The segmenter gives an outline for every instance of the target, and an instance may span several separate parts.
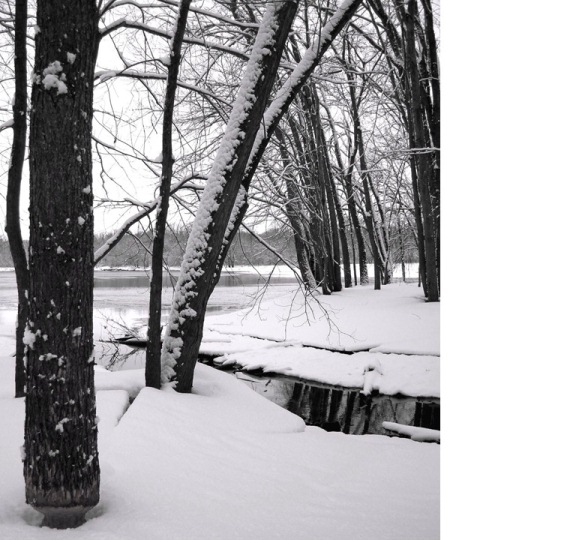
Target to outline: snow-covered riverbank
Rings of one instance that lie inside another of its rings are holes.
[[[12,339],[0,338],[5,356],[0,358],[0,478],[0,537],[10,540],[29,539],[186,539],[192,536],[202,539],[350,539],[428,540],[439,538],[439,445],[374,435],[352,436],[305,426],[300,418],[268,401],[233,378],[204,365],[198,365],[193,394],[186,395],[143,388],[143,370],[109,372],[97,367],[96,377],[102,483],[100,504],[89,514],[89,521],[78,530],[56,531],[39,528],[41,516],[25,504],[20,452],[23,439],[24,400],[12,398],[13,359],[8,356],[14,346]],[[438,352],[438,307],[424,303],[415,285],[392,285],[378,292],[365,287],[315,299],[306,307],[293,292],[263,302],[259,309],[211,317],[205,347],[230,353],[227,358],[239,363],[243,359],[265,365],[292,362],[292,375],[304,376],[312,368],[320,379],[343,375],[373,377],[408,395],[419,383],[426,393],[439,392],[438,369]],[[255,338],[291,339],[297,343],[367,352],[344,354],[267,342]],[[266,347],[239,353],[235,342],[244,346],[259,342]],[[399,353],[422,353],[416,356],[381,354],[387,348]],[[285,321],[286,310],[301,315],[300,319]],[[137,396],[125,414],[131,396]],[[326,360],[336,353],[338,362]]]

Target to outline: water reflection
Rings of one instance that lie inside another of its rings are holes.
[[[102,288],[148,288],[150,283],[150,277],[148,273],[143,271],[124,271],[120,272],[108,271],[96,271],[94,275],[94,285],[95,289]],[[292,276],[274,276],[270,277],[269,275],[229,270],[225,269],[221,274],[218,282],[218,286],[223,287],[232,287],[261,285],[268,283],[273,285],[282,284],[297,284],[296,279]],[[178,273],[163,273],[163,287],[172,288],[176,283],[178,277]]]
[[[440,400],[433,398],[416,398],[400,396],[372,395],[366,396],[358,391],[302,382],[284,377],[258,377],[239,372],[235,375],[256,392],[301,417],[307,425],[320,427],[328,431],[339,431],[350,434],[385,434],[381,423],[386,421],[413,426],[440,430]]]

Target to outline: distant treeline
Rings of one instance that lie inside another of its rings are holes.
[[[151,230],[125,235],[116,247],[99,263],[99,267],[105,266],[116,267],[125,266],[146,267],[150,266],[150,256],[153,235]],[[270,265],[279,262],[278,256],[247,232],[240,230],[234,239],[226,260],[225,265],[229,267],[245,265]],[[258,235],[263,240],[284,258],[295,263],[296,257],[293,236],[290,230],[283,228],[275,228]],[[188,236],[188,230],[182,229],[172,229],[167,232],[165,243],[165,261],[168,266],[180,266]],[[414,242],[410,238],[408,231],[403,234],[405,247],[404,258],[406,263],[417,262],[418,257]],[[13,266],[8,243],[6,236],[0,236],[0,267],[9,267]],[[107,233],[95,235],[95,245],[96,249],[105,243],[111,234]],[[396,252],[394,238],[392,238],[392,251]],[[372,262],[369,253],[368,260]]]

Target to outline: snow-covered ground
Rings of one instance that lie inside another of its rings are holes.
[[[307,345],[346,351],[374,350],[380,352],[404,354],[440,355],[439,322],[439,303],[424,303],[422,289],[415,284],[398,283],[385,286],[379,291],[374,291],[371,286],[356,287],[326,296],[314,294],[305,296],[300,289],[292,289],[268,302],[257,303],[254,307],[227,314],[215,315],[206,322],[207,329],[230,334],[240,334],[280,341],[291,340]]]
[[[24,399],[12,399],[13,359],[4,356],[0,361],[0,537],[5,540],[68,539],[88,540],[173,539],[267,539],[389,539],[424,540],[439,538],[439,445],[374,435],[352,436],[306,427],[300,418],[262,398],[230,376],[199,364],[192,396],[172,392],[143,389],[123,417],[130,393],[143,384],[142,371],[97,373],[100,455],[102,475],[101,501],[80,529],[59,532],[38,527],[42,516],[25,504],[20,452],[23,437]],[[9,350],[10,344],[3,339],[2,350]]]
[[[24,400],[12,398],[14,338],[0,336],[0,397],[0,538],[8,540],[65,539],[83,540],[180,539],[318,539],[430,540],[439,538],[439,445],[376,435],[345,435],[305,426],[301,419],[260,396],[232,377],[204,365],[198,365],[192,395],[143,388],[143,370],[109,372],[98,366],[95,371],[102,479],[100,504],[88,514],[89,521],[77,530],[55,531],[38,527],[42,516],[25,504],[20,448],[23,442]],[[439,395],[438,306],[425,303],[417,286],[395,284],[374,292],[370,287],[359,287],[326,297],[316,296],[307,304],[299,292],[278,291],[252,310],[209,317],[203,348],[230,362],[338,384],[409,395]],[[351,354],[308,348],[301,344],[351,351],[365,351]],[[423,437],[413,430],[403,434]],[[299,318],[288,321],[288,312]]]

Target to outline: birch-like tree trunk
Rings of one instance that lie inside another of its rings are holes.
[[[27,502],[45,515],[44,525],[57,528],[71,528],[83,523],[86,512],[98,503],[100,477],[97,441],[93,359],[93,207],[91,137],[93,102],[93,79],[99,38],[97,4],[92,0],[43,0],[38,3],[36,44],[30,122],[30,241],[29,256],[30,278],[28,322],[24,338],[27,345],[27,368],[24,472]]]

